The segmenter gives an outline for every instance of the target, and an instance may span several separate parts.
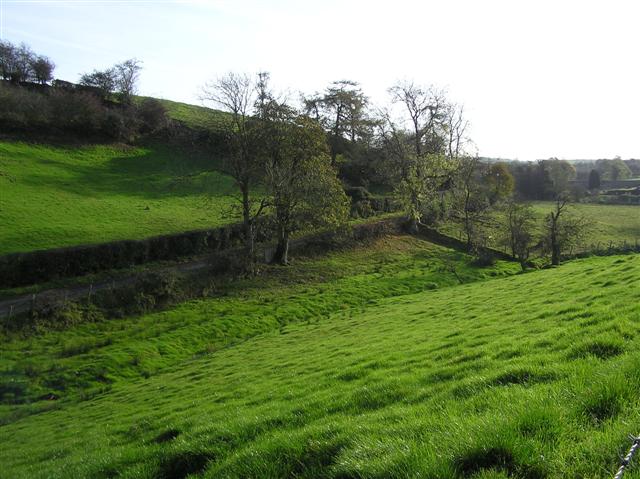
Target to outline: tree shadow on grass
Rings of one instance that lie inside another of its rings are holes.
[[[34,187],[44,186],[80,196],[94,197],[118,195],[149,199],[161,199],[167,197],[181,197],[196,196],[205,194],[215,196],[229,196],[235,192],[232,178],[213,167],[219,167],[219,161],[209,160],[202,155],[193,155],[161,146],[150,146],[142,150],[135,150],[128,154],[114,152],[114,156],[97,162],[93,159],[89,159],[83,164],[80,157],[72,162],[63,161],[50,158],[39,158],[37,162],[58,168],[67,174],[58,177],[52,172],[32,172],[18,181],[23,184]],[[109,152],[94,151],[94,155],[109,155]],[[78,157],[86,153],[79,149]],[[90,149],[86,154],[91,155]]]

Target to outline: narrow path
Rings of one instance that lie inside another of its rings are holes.
[[[34,308],[47,303],[77,300],[99,291],[111,288],[133,285],[143,272],[108,280],[98,281],[92,284],[86,284],[44,290],[34,294],[25,294],[8,299],[0,300],[0,318],[21,314],[29,311]],[[191,272],[207,268],[212,255],[207,255],[188,260],[175,265],[158,267],[144,271],[151,272],[168,273],[173,272],[184,273]],[[290,240],[289,252],[301,251],[308,245],[319,239],[323,238],[324,233],[322,232]],[[390,226],[392,230],[398,231],[399,227],[398,218],[389,218],[354,226],[352,232],[374,225],[383,225]],[[275,244],[262,244],[258,250],[258,257],[263,257],[265,262],[269,261],[275,249]],[[225,250],[224,253],[241,250],[234,248]],[[428,239],[438,244],[437,240]],[[385,234],[382,229],[379,234]]]
[[[60,301],[61,302],[67,300],[71,301],[80,299],[96,292],[106,289],[131,285],[144,273],[138,273],[115,279],[88,284],[58,288],[46,290],[36,293],[17,296],[13,298],[0,301],[0,318],[16,315],[27,312],[39,305]],[[199,258],[192,261],[183,262],[177,265],[161,267],[148,270],[148,272],[170,273],[171,272],[190,272],[205,269],[208,265],[208,259]]]

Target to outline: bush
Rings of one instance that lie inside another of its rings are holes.
[[[142,124],[141,130],[146,133],[153,133],[166,128],[168,121],[165,107],[157,100],[152,98],[145,98],[138,108],[138,115]]]
[[[49,121],[49,127],[53,130],[71,132],[81,134],[92,134],[99,131],[102,119],[105,114],[105,109],[101,104],[99,100],[92,95],[85,93],[69,93],[62,91],[53,90],[47,96],[52,115]]]
[[[118,140],[131,141],[141,133],[153,133],[167,126],[168,121],[164,107],[156,100],[146,98],[138,108],[104,101],[100,92],[91,87],[86,87],[58,81],[53,87],[27,85],[19,86],[0,81],[0,126],[8,130],[47,133],[68,133],[80,135],[96,135]]]
[[[24,320],[19,323],[5,324],[8,329],[24,328],[36,330],[63,329],[85,322],[96,322],[104,319],[102,312],[91,304],[83,305],[73,302],[51,302],[35,307],[27,316]]]
[[[474,251],[475,258],[473,264],[477,266],[483,267],[487,267],[495,265],[497,260],[495,254],[490,249],[484,248],[479,248]]]
[[[358,218],[366,218],[371,216],[375,214],[375,212],[372,206],[370,201],[365,200],[363,201],[354,202],[351,207],[351,216]]]
[[[129,267],[154,261],[173,260],[182,257],[227,249],[243,243],[242,225],[229,225],[215,229],[194,231],[155,237],[142,240],[125,240],[99,244],[31,252],[10,254],[0,257],[0,288],[10,288],[49,281],[57,278],[79,276],[106,270]]]
[[[345,188],[345,194],[352,199],[352,202],[355,203],[363,201],[369,201],[372,197],[371,193],[365,188],[361,186],[355,187],[349,187]]]
[[[0,124],[4,129],[11,130],[35,130],[47,127],[52,116],[49,103],[46,97],[40,94],[32,92],[26,89],[19,88],[0,81]]]

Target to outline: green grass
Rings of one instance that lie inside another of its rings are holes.
[[[610,243],[619,244],[625,241],[632,244],[640,240],[640,207],[632,205],[605,205],[582,203],[573,205],[570,209],[574,214],[582,216],[587,220],[588,225],[585,242],[587,247],[596,246],[604,247]],[[555,207],[553,202],[537,202],[533,204],[535,213],[542,219]]]
[[[73,330],[54,332],[22,340],[18,337],[5,337],[0,364],[0,391],[7,393],[2,399],[4,404],[19,403],[23,406],[0,409],[3,413],[9,409],[18,414],[31,412],[34,406],[27,403],[51,394],[61,397],[96,394],[123,380],[148,377],[180,361],[204,352],[217,350],[258,334],[278,328],[292,322],[308,321],[331,315],[334,311],[364,307],[380,298],[412,293],[517,272],[518,266],[503,261],[490,268],[473,267],[470,257],[412,237],[399,237],[379,240],[368,246],[331,254],[327,257],[297,258],[293,267],[268,266],[258,278],[212,285],[216,298],[189,302],[169,311],[151,314],[138,318],[87,324]],[[455,273],[445,266],[456,263]],[[35,405],[35,409],[48,405],[41,402]],[[77,355],[76,350],[89,354]]]
[[[230,116],[225,112],[201,106],[161,99],[158,101],[166,108],[167,114],[170,118],[176,120],[193,129],[198,130],[221,131]]]
[[[640,287],[640,255],[581,259],[556,268],[492,279],[490,271],[464,266],[463,272],[470,282],[460,285],[436,269],[449,252],[436,247],[423,247],[406,239],[299,263],[292,276],[308,284],[296,287],[276,271],[262,287],[246,285],[221,299],[194,301],[174,310],[141,318],[88,325],[63,333],[54,332],[28,340],[3,340],[3,367],[32,357],[31,376],[38,378],[38,364],[52,362],[78,371],[104,357],[140,365],[171,359],[149,378],[123,377],[109,391],[85,401],[49,401],[53,408],[1,426],[0,459],[7,477],[184,477],[189,473],[212,477],[525,477],[610,477],[619,464],[618,455],[630,446],[626,435],[640,433]],[[199,354],[191,354],[193,340],[212,343]],[[63,338],[95,341],[65,347]],[[628,478],[640,477],[639,468],[632,468]],[[499,266],[494,274],[507,272]]]
[[[580,203],[570,205],[568,210],[571,214],[584,217],[587,222],[587,228],[582,251],[596,248],[605,249],[609,244],[620,245],[625,241],[630,244],[640,243],[640,207],[632,205],[607,205]],[[545,217],[555,208],[554,202],[533,202],[532,206],[537,218],[538,226],[538,234],[542,234]],[[444,232],[456,237],[461,237],[462,230],[459,224],[444,224],[441,228]],[[497,246],[499,239],[504,232],[494,231],[492,245]],[[496,219],[501,219],[504,213],[498,212],[494,215]]]
[[[196,154],[159,145],[132,147],[120,145],[104,145],[59,147],[0,140],[0,254],[125,239],[135,239],[162,234],[215,226],[233,221],[229,214],[230,206],[236,202],[228,195],[235,193],[232,178],[212,170],[214,160]]]

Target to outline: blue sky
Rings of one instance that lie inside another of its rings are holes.
[[[48,55],[57,63],[56,77],[74,81],[84,72],[134,57],[144,61],[140,84],[140,93],[198,104],[199,89],[206,81],[228,71],[270,71],[276,85],[297,97],[298,91],[311,92],[322,89],[329,81],[346,78],[358,81],[376,104],[383,105],[389,100],[385,90],[400,78],[445,87],[452,99],[464,105],[472,125],[472,136],[481,155],[531,159],[555,156],[567,158],[640,157],[640,91],[638,87],[640,40],[636,25],[640,16],[640,2],[629,0],[542,0],[526,2],[501,0],[397,1],[355,0],[118,1],[0,0],[3,38],[17,43],[26,41],[36,52]]]

